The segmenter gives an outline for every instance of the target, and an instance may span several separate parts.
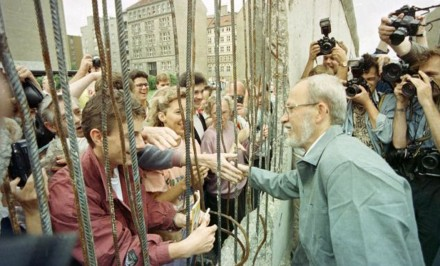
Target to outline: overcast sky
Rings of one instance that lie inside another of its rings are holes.
[[[418,7],[425,7],[434,5],[436,1],[430,0],[418,0],[414,1],[402,0],[353,0],[355,10],[360,47],[360,54],[368,52],[373,53],[379,40],[377,30],[381,17],[385,16],[390,12],[399,8],[405,4],[414,5]],[[64,0],[65,17],[67,26],[67,33],[71,35],[80,35],[80,27],[86,25],[86,17],[92,15],[92,8],[90,0]],[[208,14],[214,14],[214,0],[203,0],[208,11]],[[123,9],[127,8],[139,0],[122,0]],[[114,16],[114,1],[108,0],[109,5],[108,10],[109,14]],[[235,8],[237,12],[242,6],[243,0],[235,0]],[[221,2],[229,5],[230,0],[224,0]],[[313,0],[316,1],[325,1],[323,0]],[[310,0],[301,0],[304,1],[312,1]]]

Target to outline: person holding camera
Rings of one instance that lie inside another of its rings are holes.
[[[424,51],[418,58],[419,72],[419,77],[403,76],[403,83],[396,87],[394,91],[397,100],[393,125],[393,145],[397,150],[397,154],[406,154],[397,159],[397,168],[401,175],[409,179],[412,188],[414,205],[420,240],[426,265],[432,265],[440,246],[440,155],[438,151],[440,147],[440,61],[440,48]]]
[[[394,95],[390,94],[383,95],[380,99],[376,87],[379,80],[379,67],[376,58],[368,54],[364,54],[360,60],[358,66],[352,67],[353,79],[347,82],[346,94],[348,99],[346,120],[343,126],[344,132],[348,135],[354,136],[366,145],[374,150],[380,155],[384,154],[392,140],[392,124],[394,113],[395,102]]]
[[[329,38],[329,34],[331,33],[331,25],[329,17],[324,19],[320,20],[320,24],[321,32],[324,35],[323,38],[317,41],[310,44],[309,57],[301,78],[305,78],[308,77],[314,66],[314,62],[318,56],[323,55],[323,60],[322,64],[328,69],[332,71],[335,76],[342,80],[347,80],[348,67],[347,48],[342,41],[340,43],[333,38]]]
[[[227,90],[225,95],[230,97],[236,101],[237,103],[237,128],[240,130],[249,128],[249,124],[247,120],[246,119],[248,111],[247,105],[248,103],[248,92],[245,86],[241,81],[237,81],[236,86],[238,87],[236,88],[237,94],[235,99],[234,86],[234,82],[230,82]]]

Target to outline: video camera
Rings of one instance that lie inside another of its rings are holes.
[[[317,42],[320,47],[320,52],[318,53],[318,57],[320,55],[324,55],[331,54],[332,50],[336,45],[336,40],[333,38],[329,38],[328,36],[331,32],[331,23],[329,18],[324,18],[326,19],[321,19],[320,22],[321,32],[324,36],[323,38],[317,41]]]
[[[9,167],[8,166],[10,180],[12,180],[18,177],[20,178],[20,182],[18,184],[19,187],[23,187],[26,183],[28,178],[32,172],[30,160],[29,159],[27,143],[25,139],[22,139],[15,143],[11,144],[12,153],[11,156]]]
[[[410,7],[408,5],[404,5],[403,7],[399,9],[392,13],[390,18],[391,22],[391,26],[395,27],[397,29],[390,35],[391,45],[398,45],[403,42],[406,36],[414,36],[417,34],[418,28],[420,25],[420,20],[415,19],[415,13],[418,9],[414,6]],[[404,14],[404,18],[399,18],[398,15],[402,13]]]

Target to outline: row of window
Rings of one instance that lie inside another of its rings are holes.
[[[228,46],[221,46],[219,47],[220,53],[228,52],[232,52],[232,48],[229,44]],[[212,54],[216,52],[215,51],[214,47],[209,47],[208,50],[208,54]]]
[[[228,64],[220,64],[220,72],[228,72],[228,73],[232,72],[232,65]],[[209,64],[208,67],[208,73],[210,73],[210,74],[216,71],[216,69],[215,65],[211,64]]]
[[[232,36],[230,35],[226,35],[228,36],[220,36],[220,43],[222,43],[226,41],[227,42],[231,42],[232,38]],[[208,37],[208,41],[209,45],[211,43],[215,43],[215,37]]]
[[[145,57],[152,57],[157,56],[155,48],[145,48],[145,54],[144,52],[144,48],[137,48],[133,49],[133,58],[137,59]],[[160,54],[161,56],[170,55],[172,54],[171,46],[169,45],[162,45],[164,46],[160,46]]]
[[[133,69],[138,69],[150,72],[150,70],[155,70],[155,63],[135,63],[131,65]],[[171,61],[163,61],[158,63],[160,63],[160,70],[163,72],[169,72],[173,71],[173,62]]]
[[[220,31],[223,32],[230,32],[231,30],[231,26],[226,26],[228,27],[221,27]],[[208,32],[210,34],[215,34],[215,29],[213,28],[211,29],[209,29]]]
[[[147,32],[154,30],[155,26],[155,21],[153,20],[147,20],[149,21],[140,22],[131,24],[131,30],[134,36],[140,33],[142,32],[140,31]],[[170,27],[171,25],[171,18],[168,16],[164,17],[159,18],[159,27]]]
[[[168,42],[171,41],[171,32],[161,32],[160,35],[160,41],[164,42]],[[137,46],[142,45],[142,35],[137,35],[139,36],[133,36],[132,38],[132,42],[134,46]],[[148,44],[154,44],[156,40],[155,39],[155,34],[146,34],[145,37],[145,42]]]
[[[170,6],[169,2],[164,2],[154,5],[152,5],[134,10],[128,12],[128,15],[129,19],[137,19],[153,15],[156,15],[164,13],[170,12]]]

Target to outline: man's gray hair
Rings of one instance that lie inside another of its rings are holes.
[[[345,90],[339,79],[333,76],[326,74],[321,74],[307,78],[309,93],[310,102],[314,103],[321,101],[327,104],[329,108],[330,115],[331,121],[331,125],[342,125],[345,121],[347,105],[347,102]]]
[[[55,123],[55,113],[53,107],[52,109],[53,103],[53,101],[51,95],[47,94],[39,105],[38,111],[42,118],[44,122],[48,122],[54,125]],[[62,101],[63,100],[61,92],[57,94],[58,101]]]

